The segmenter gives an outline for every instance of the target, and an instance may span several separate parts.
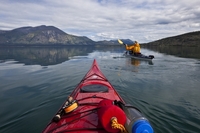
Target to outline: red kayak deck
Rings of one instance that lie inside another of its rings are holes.
[[[124,103],[123,99],[122,99],[113,87],[106,78],[99,68],[97,63],[95,59],[92,65],[92,66],[88,72],[84,77],[82,80],[74,90],[70,96],[77,101],[78,105],[78,107],[73,111],[69,113],[65,113],[61,115],[61,119],[57,122],[54,122],[53,119],[51,121],[47,126],[43,132],[44,133],[55,133],[60,132],[58,133],[69,132],[73,132],[90,133],[88,132],[97,133],[105,133],[106,131],[103,127],[99,121],[98,115],[97,114],[98,106],[99,102],[103,100],[104,99],[115,100],[120,101]],[[65,105],[63,104],[62,108]]]

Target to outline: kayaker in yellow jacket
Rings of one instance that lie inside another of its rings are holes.
[[[127,50],[128,50],[130,54],[138,55],[142,54],[140,52],[140,46],[138,42],[136,40],[135,43],[133,45],[129,46],[126,44],[125,43],[126,49]]]

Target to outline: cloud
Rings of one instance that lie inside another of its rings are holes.
[[[82,36],[86,36],[96,41],[99,40],[123,38],[127,38],[141,42],[148,42],[166,37],[177,35],[193,31],[196,31],[200,29],[200,0],[193,0],[189,2],[185,0],[180,1],[170,0],[142,0],[138,1],[126,0],[114,0],[110,1],[106,0],[86,0],[82,1],[78,0],[37,0],[33,1],[29,0],[3,0],[0,5],[0,30],[9,30],[20,27],[27,26],[52,25],[57,27],[69,34]]]

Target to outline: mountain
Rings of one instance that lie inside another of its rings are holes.
[[[26,45],[31,45],[35,44],[44,45],[44,44],[49,45],[53,44],[72,45],[79,45],[77,44],[85,45],[92,44],[96,43],[92,40],[86,37],[82,36],[82,37],[71,35],[68,34],[57,28],[53,26],[49,26],[41,25],[43,26],[31,27],[23,27],[8,31],[6,31],[0,30],[0,44],[3,45]]]
[[[119,45],[118,40],[109,40],[111,41],[103,40],[105,41],[100,41],[96,42],[96,44],[105,45]],[[134,42],[132,40],[128,39],[119,39],[121,40],[126,44],[133,44]]]
[[[197,32],[192,32],[176,36],[166,38],[158,40],[144,44],[144,45],[149,46],[200,46],[200,31],[195,31]]]
[[[113,40],[107,41],[106,40],[102,41],[98,41],[96,42],[84,36],[77,36],[68,34],[57,28],[53,26],[49,26],[41,25],[43,26],[31,27],[23,27],[11,30],[10,31],[0,30],[0,45],[6,46],[9,45],[17,45],[15,46],[22,45],[73,45],[92,45],[96,44],[101,45],[119,45],[119,44],[117,40]],[[195,31],[197,32],[192,32],[176,36],[166,38],[147,43],[141,45],[144,46],[200,46],[200,31]],[[124,43],[129,44],[133,44],[133,41],[129,39],[121,39]]]

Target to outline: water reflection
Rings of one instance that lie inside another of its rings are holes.
[[[193,58],[200,59],[200,47],[189,47],[175,46],[171,47],[167,46],[165,47],[161,46],[163,47],[159,46],[147,46],[149,47],[144,46],[147,48],[151,50],[156,51],[162,53],[169,54],[167,55],[172,55],[180,57],[189,58]]]
[[[18,62],[19,63],[23,63],[26,65],[33,65],[37,64],[38,65],[45,66],[59,64],[72,58],[75,56],[87,56],[89,52],[90,53],[91,53],[96,50],[101,51],[110,51],[121,52],[121,51],[123,48],[119,46],[100,46],[96,45],[84,46],[78,45],[80,46],[75,46],[55,47],[2,47],[0,50],[0,61],[3,62],[9,60],[14,60]]]
[[[142,62],[147,63],[150,65],[153,65],[153,61],[152,60],[148,61],[144,60],[140,60],[131,58],[131,64],[135,66],[139,66]]]
[[[142,60],[130,58],[122,58],[124,59],[120,61],[123,62],[125,62],[125,67],[122,67],[123,70],[128,71],[134,72],[137,73],[142,69],[145,67],[148,69],[149,67],[150,69],[149,65],[154,65],[153,62],[153,61]]]
[[[43,66],[54,65],[59,64],[68,60],[81,57],[82,58],[88,58],[89,53],[98,52],[104,52],[105,55],[107,51],[110,57],[114,52],[115,56],[112,58],[121,58],[122,55],[124,51],[124,47],[121,45],[114,46],[102,45],[94,45],[86,46],[78,45],[80,46],[75,45],[77,46],[54,47],[0,47],[0,63],[3,62],[10,60],[14,60],[17,63],[22,63],[26,65],[39,65]],[[158,47],[154,46],[152,47],[148,47],[148,49],[162,53],[188,58],[196,58],[200,59],[200,52],[199,54],[200,48],[198,47]],[[153,61],[145,61],[134,59],[132,59],[128,61],[130,61],[132,65],[137,66],[144,62],[150,64],[148,65],[153,65]],[[149,50],[142,48],[144,54],[149,54]],[[155,58],[156,60],[156,56],[155,54]]]
[[[135,66],[139,66],[140,65],[140,61],[135,59],[131,59],[131,64]]]
[[[43,66],[56,64],[61,63],[69,59],[69,57],[77,55],[84,55],[88,52],[92,52],[92,48],[74,47],[13,47],[10,48],[1,48],[0,53],[0,60],[3,60],[14,59],[14,60],[24,64],[29,65],[39,64]]]

